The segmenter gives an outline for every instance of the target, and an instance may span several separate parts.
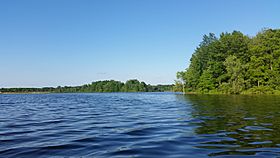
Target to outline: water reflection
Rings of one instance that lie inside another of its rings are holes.
[[[214,150],[209,152],[208,156],[229,155],[263,155],[270,156],[279,154],[280,136],[280,101],[279,96],[241,96],[229,95],[231,96],[223,95],[178,95],[177,100],[184,100],[192,103],[193,110],[191,114],[194,119],[190,124],[196,125],[195,134],[199,137],[207,138],[200,142],[196,146],[197,148],[212,149]],[[218,151],[214,149],[220,149]]]

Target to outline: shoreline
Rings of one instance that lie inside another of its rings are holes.
[[[272,95],[276,96],[280,95],[280,94],[256,94],[252,93],[240,94],[234,94],[218,93],[207,93],[191,92],[184,92],[186,93],[180,92],[166,91],[160,92],[156,92],[156,91],[154,92],[0,92],[0,96],[2,94],[20,94],[62,94],[79,93],[175,93],[183,95],[223,95],[240,96],[258,96]]]
[[[0,96],[2,94],[61,94],[65,93],[63,94],[78,93],[177,93],[179,92],[165,91],[161,92],[155,91],[153,92],[0,92]]]
[[[0,96],[2,94],[44,94],[53,93],[51,92],[0,92]]]
[[[184,95],[234,95],[239,96],[252,95],[250,96],[257,95],[255,96],[260,95],[273,95],[277,96],[275,95],[280,95],[279,93],[266,93],[268,94],[262,93],[257,94],[255,93],[245,93],[235,94],[221,93],[206,93],[192,92],[185,92]]]

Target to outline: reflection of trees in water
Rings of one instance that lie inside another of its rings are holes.
[[[190,123],[197,125],[195,132],[198,137],[203,137],[207,138],[207,142],[201,142],[197,147],[211,149],[228,149],[225,151],[211,154],[213,155],[244,154],[248,155],[253,154],[258,151],[238,151],[241,149],[250,149],[279,147],[280,141],[280,100],[279,96],[249,96],[227,95],[186,95],[184,99],[192,104],[193,109],[192,114],[194,120],[200,120]]]

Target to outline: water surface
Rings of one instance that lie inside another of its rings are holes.
[[[261,157],[280,157],[280,96],[238,96],[216,95],[184,95],[172,93],[90,93],[88,94],[26,94],[0,95],[0,157],[164,157],[225,157],[250,157],[254,156]]]

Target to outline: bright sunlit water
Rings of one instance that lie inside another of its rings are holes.
[[[280,96],[274,96],[194,95],[186,95],[171,93],[91,93],[87,94],[4,94],[0,95],[0,157],[119,157],[197,157],[220,156],[239,157],[243,156],[274,157],[280,156]]]

